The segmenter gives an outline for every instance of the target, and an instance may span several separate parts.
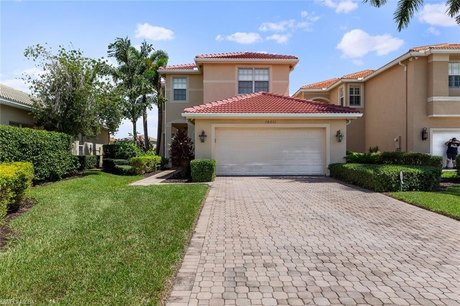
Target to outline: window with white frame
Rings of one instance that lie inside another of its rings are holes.
[[[344,106],[344,89],[345,88],[341,87],[340,86],[338,96],[339,100],[339,104],[342,106]]]
[[[448,68],[448,73],[449,71],[448,78],[448,83],[450,88],[460,88],[460,62],[450,62]]]
[[[173,78],[173,100],[176,101],[186,101],[187,96],[186,92],[187,88],[187,79],[184,77],[177,77]]]
[[[262,91],[269,92],[269,68],[238,68],[238,94],[242,94],[258,92]]]
[[[349,105],[352,106],[361,106],[361,86],[359,85],[350,85],[349,88]]]

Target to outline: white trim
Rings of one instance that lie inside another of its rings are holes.
[[[212,118],[221,119],[260,119],[266,118],[289,119],[356,119],[361,117],[364,115],[361,113],[182,113],[181,115],[186,118],[207,119],[214,119]]]
[[[330,99],[325,97],[319,96],[315,97],[314,97],[307,99],[309,100],[317,102],[321,102],[319,101],[315,101],[315,99],[320,99],[328,102],[331,103]]]
[[[186,70],[173,69],[169,70],[160,70],[159,73],[160,75],[171,74],[201,74],[201,71],[197,69],[198,70]]]
[[[434,118],[438,117],[445,118],[451,118],[449,117],[455,118],[460,117],[460,114],[456,115],[458,114],[449,115],[451,114],[440,114],[438,115],[430,115],[427,117]]]
[[[429,128],[430,138],[430,154],[433,154],[433,132],[440,131],[445,131],[449,132],[452,131],[456,131],[460,130],[460,128]]]
[[[346,96],[347,98],[346,103],[347,107],[354,108],[364,108],[364,86],[363,84],[359,84],[351,83],[346,86]],[[360,91],[360,105],[351,105],[350,102],[350,88],[354,86],[355,87],[359,87]]]
[[[428,97],[427,102],[460,102],[460,96],[431,96],[433,97]]]
[[[189,103],[189,78],[186,76],[172,76],[171,79],[172,90],[171,91],[171,103],[179,103],[177,104],[184,103]],[[175,91],[174,84],[174,79],[184,79],[185,77],[186,83],[186,90],[185,94],[186,94],[185,100],[175,100],[174,97],[174,89]]]
[[[299,61],[299,59],[266,59],[244,58],[196,58],[195,56],[195,63],[249,63],[247,64],[256,63],[269,63],[273,64],[274,63],[293,64],[293,68]]]
[[[290,128],[294,129],[301,128],[325,128],[325,145],[326,155],[325,164],[324,175],[328,175],[328,166],[330,163],[330,137],[330,124],[211,124],[211,159],[215,159],[215,148],[216,140],[215,142],[216,132],[216,128],[262,128]]]
[[[32,105],[28,105],[18,102],[1,98],[0,99],[0,104],[9,106],[21,109],[28,110],[32,110]]]

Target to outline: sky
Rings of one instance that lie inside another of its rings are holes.
[[[347,0],[265,1],[29,1],[0,1],[0,83],[28,92],[28,86],[19,78],[25,73],[32,74],[36,73],[33,62],[26,59],[23,54],[26,47],[37,44],[47,44],[56,50],[57,46],[80,49],[86,56],[96,58],[107,57],[107,46],[118,37],[129,37],[134,45],[140,45],[144,40],[169,54],[169,64],[192,63],[197,54],[222,52],[251,51],[296,55],[300,61],[290,75],[290,95],[303,85],[366,69],[376,69],[405,53],[412,47],[449,42],[460,43],[460,28],[453,19],[445,15],[445,1],[435,0],[425,0],[424,4],[412,19],[408,27],[398,32],[393,17],[397,1],[389,0],[382,8],[375,8],[361,1]],[[156,135],[157,109],[149,111],[149,132],[151,136]],[[124,121],[115,137],[127,137],[132,128],[131,123]],[[141,121],[137,128],[141,132]]]

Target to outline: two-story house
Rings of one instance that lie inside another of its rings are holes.
[[[344,138],[347,123],[361,116],[360,112],[352,108],[303,100],[289,97],[289,75],[299,61],[296,56],[251,52],[240,52],[199,55],[195,57],[195,63],[163,67],[159,70],[165,81],[165,95],[167,100],[163,115],[164,137],[163,152],[168,158],[168,147],[174,134],[177,129],[186,129],[189,135],[194,141],[196,158],[211,158],[217,161],[217,175],[258,175],[327,174],[327,164],[334,162],[342,162],[346,152],[346,142]]]
[[[347,128],[347,150],[364,152],[373,147],[378,147],[382,151],[392,151],[397,150],[429,153],[436,155],[445,156],[446,147],[444,143],[453,137],[460,138],[460,44],[440,44],[428,46],[416,47],[376,70],[366,70],[320,82],[303,86],[293,96],[299,98],[346,106],[359,110],[363,113],[363,117],[353,121]]]

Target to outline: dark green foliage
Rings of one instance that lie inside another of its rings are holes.
[[[373,164],[403,165],[429,166],[438,167],[442,167],[442,158],[438,156],[434,156],[427,154],[423,153],[409,152],[383,152],[369,153],[347,152],[347,156],[345,158],[348,163]]]
[[[144,156],[134,157],[129,160],[129,164],[136,169],[136,173],[139,174],[143,174],[152,172],[156,171],[157,167],[158,166],[159,166],[161,161],[161,157],[159,156],[147,155]]]
[[[79,161],[79,165],[78,169],[81,171],[83,170],[96,168],[97,166],[98,157],[94,155],[86,155],[84,156],[78,156]]]
[[[114,174],[123,175],[137,175],[137,170],[135,167],[128,165],[116,165],[114,169]]]
[[[195,159],[197,160],[192,160],[190,164],[191,166],[191,171],[192,181],[197,182],[209,182],[214,181],[216,174],[216,162],[215,160],[205,159]]]
[[[167,167],[169,163],[169,159],[162,156],[161,158],[161,162],[160,167],[162,169],[166,169],[166,167]]]
[[[457,155],[456,158],[456,165],[458,173],[460,174],[460,155]]]
[[[173,166],[182,168],[183,169],[188,169],[190,164],[190,160],[192,160],[194,156],[193,147],[193,143],[191,139],[187,136],[187,132],[183,129],[179,129],[173,137],[169,150],[170,156],[171,161]]]
[[[127,140],[122,140],[114,143],[110,144],[103,145],[103,153],[105,158],[116,159],[129,159],[137,156],[142,155],[143,152],[136,145],[133,141]]]
[[[57,180],[76,171],[74,159],[71,152],[72,137],[63,133],[53,132],[0,125],[0,162],[26,161],[32,163],[34,167],[35,173],[34,181],[36,182]]]
[[[107,158],[103,159],[103,169],[105,172],[122,175],[135,175],[136,173],[136,168],[130,166],[129,160],[123,159],[112,159]]]
[[[34,174],[34,170],[32,164],[28,162],[14,162],[10,163],[0,163],[0,225],[2,220],[6,215],[8,211],[17,211],[22,200],[26,190],[30,187]]]
[[[397,191],[401,191],[400,178],[400,172],[403,171],[403,180],[402,191],[412,191],[416,190],[423,191],[429,191],[437,189],[439,185],[441,173],[441,168],[437,167],[423,166],[382,165],[370,164],[350,164],[330,164],[329,168],[331,176],[338,179],[361,187],[379,192]]]

